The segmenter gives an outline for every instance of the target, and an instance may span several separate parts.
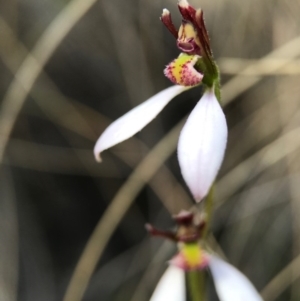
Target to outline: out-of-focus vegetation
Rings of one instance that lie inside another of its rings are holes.
[[[0,188],[0,301],[47,301],[62,300],[74,270],[88,240],[92,241],[90,263],[101,253],[101,257],[83,297],[84,301],[146,301],[175,249],[173,245],[148,236],[143,226],[148,221],[160,228],[172,228],[171,215],[192,205],[192,200],[180,174],[176,156],[176,135],[166,136],[193,107],[200,98],[201,89],[196,89],[181,95],[168,105],[160,116],[135,137],[104,153],[101,165],[95,162],[92,151],[96,139],[110,122],[153,94],[170,85],[162,72],[165,65],[179,54],[174,39],[158,20],[162,9],[168,7],[177,25],[181,23],[175,1],[117,0],[102,1],[84,0],[1,0],[0,5],[0,92],[1,96],[0,121],[0,156],[2,160]],[[226,157],[218,180],[211,240],[211,245],[248,276],[267,301],[300,299],[299,281],[300,277],[300,109],[300,2],[296,0],[242,0],[190,0],[191,4],[204,10],[213,50],[222,74],[224,104],[230,132]],[[166,152],[172,153],[161,166],[153,163]],[[90,237],[97,224],[101,235]],[[153,149],[158,142],[163,147]]]

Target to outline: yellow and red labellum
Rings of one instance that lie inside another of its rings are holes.
[[[164,71],[165,76],[171,80],[175,84],[186,86],[195,86],[201,83],[203,75],[194,68],[194,66],[200,57],[201,56],[195,55],[190,55],[183,53],[178,56],[178,58],[174,60],[169,64],[166,67]]]

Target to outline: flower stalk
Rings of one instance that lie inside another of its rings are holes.
[[[203,271],[195,270],[190,271],[186,272],[186,277],[185,277],[187,284],[186,283],[187,289],[187,296],[188,300],[193,301],[204,301],[205,299],[205,275]]]
[[[211,187],[209,192],[206,198],[205,206],[204,211],[205,209],[206,220],[206,224],[203,231],[203,239],[206,239],[209,231],[212,219],[214,203],[214,195],[215,185],[214,183]]]

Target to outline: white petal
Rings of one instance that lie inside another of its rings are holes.
[[[227,126],[225,117],[222,109],[213,92],[207,91],[200,100],[188,118],[186,123],[183,128],[180,135],[178,145],[178,158],[183,177],[197,202],[201,201],[207,194],[215,178],[222,163],[225,151],[227,139]]]
[[[166,271],[161,278],[150,300],[151,301],[185,301],[185,294],[186,296],[185,287],[185,282],[184,271],[176,267],[170,265]]]
[[[104,150],[109,148],[129,138],[138,132],[157,116],[160,111],[176,96],[187,89],[186,87],[178,86],[172,86],[158,93],[150,98],[127,113],[115,121],[105,130],[99,138],[94,148],[94,154],[97,161],[101,161],[100,153]]]
[[[263,301],[263,300],[249,280],[239,271],[234,267],[226,262],[214,256],[209,255],[209,267],[212,274],[216,290],[220,301]]]

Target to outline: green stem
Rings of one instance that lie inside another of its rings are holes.
[[[202,237],[204,239],[207,237],[208,231],[209,230],[212,219],[213,209],[214,190],[215,184],[213,184],[210,189],[205,201],[205,208],[206,218],[206,222]]]
[[[218,76],[219,77],[215,80],[214,85],[214,92],[218,101],[219,101],[219,102],[222,107],[221,98],[221,92],[220,77]]]
[[[205,282],[204,276],[205,276],[203,271],[197,270],[193,270],[195,271],[190,271],[186,272],[186,273],[187,290],[188,300],[193,301],[204,301],[205,299],[205,289],[204,280]]]

